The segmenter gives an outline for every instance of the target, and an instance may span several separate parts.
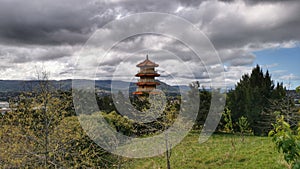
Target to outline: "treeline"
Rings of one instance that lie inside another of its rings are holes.
[[[47,80],[47,76],[44,73],[37,89],[31,92],[25,92],[17,97],[10,101],[12,111],[6,114],[0,116],[0,162],[1,168],[109,168],[120,166],[122,162],[121,158],[106,151],[91,140],[82,128],[78,120],[73,104],[72,91],[62,91],[58,90]],[[252,71],[252,73],[244,75],[240,81],[236,85],[234,90],[230,90],[227,94],[226,105],[221,121],[218,127],[218,131],[237,132],[251,131],[256,135],[266,135],[272,128],[272,123],[276,123],[276,115],[278,118],[278,113],[284,116],[290,125],[296,127],[299,120],[299,114],[294,106],[293,100],[287,97],[286,90],[282,84],[278,83],[275,85],[268,71],[264,72],[258,65]],[[180,97],[168,97],[165,108],[161,111],[151,104],[148,99],[142,99],[135,97],[127,101],[120,91],[117,95],[118,101],[114,101],[113,96],[98,97],[95,95],[100,112],[96,112],[93,110],[85,110],[91,112],[95,115],[101,114],[108,123],[117,131],[126,135],[136,137],[143,137],[158,134],[167,129],[172,125],[177,118],[182,104]],[[212,93],[204,89],[198,90],[196,86],[191,85],[191,90],[189,94],[195,95],[199,94],[200,100],[198,114],[193,128],[198,130],[202,128],[210,109]],[[154,121],[144,122],[137,122],[122,113],[122,108],[126,108],[129,113],[140,117],[140,112],[147,112],[146,116],[153,116]],[[81,100],[88,105],[89,100]]]
[[[296,127],[299,120],[300,120],[298,110],[295,106],[293,99],[287,96],[286,89],[281,82],[275,85],[267,69],[266,73],[257,65],[252,71],[251,74],[245,74],[236,85],[235,88],[227,92],[225,109],[220,123],[218,128],[220,132],[225,130],[226,122],[225,118],[228,111],[230,111],[230,117],[233,130],[237,132],[241,130],[239,125],[239,121],[246,118],[250,128],[254,135],[262,135],[266,136],[272,128],[272,124],[275,123],[277,114],[275,112],[280,112],[281,115],[286,115],[287,119],[292,126]],[[200,128],[204,123],[209,110],[210,105],[211,93],[203,89],[200,92],[200,104],[198,116],[195,126]]]
[[[102,148],[93,141],[82,128],[74,108],[72,95],[72,91],[63,91],[59,90],[48,81],[46,74],[36,88],[31,92],[24,92],[10,101],[11,112],[4,114],[0,114],[0,168],[107,168],[120,167],[122,162],[122,158],[112,154]],[[84,118],[92,118],[101,114],[104,118],[116,131],[129,136],[138,137],[158,133],[167,129],[173,122],[178,112],[179,103],[172,103],[168,101],[166,109],[159,116],[157,120],[151,121],[146,123],[136,122],[121,114],[116,107],[111,96],[99,97],[95,95],[98,106],[100,111],[86,110],[92,114],[85,114]],[[141,100],[137,98],[127,101],[121,98],[125,98],[119,92],[120,103],[124,106],[133,104],[134,108],[131,113],[138,115],[139,111],[148,110],[150,105],[148,100]],[[88,104],[90,100],[81,100]],[[148,112],[149,114],[154,113],[155,108],[153,112]],[[81,94],[86,94],[83,90]]]
[[[104,150],[88,137],[81,127],[75,113],[72,101],[72,95],[71,91],[66,92],[57,90],[45,77],[39,84],[38,88],[31,92],[25,92],[17,97],[10,101],[11,108],[11,112],[5,114],[0,116],[0,168],[110,168],[117,163],[117,157]]]
[[[251,75],[245,74],[235,87],[235,90],[231,90],[227,95],[227,107],[231,110],[232,116],[232,121],[236,121],[242,116],[247,117],[251,127],[255,135],[266,135],[271,128],[271,123],[275,122],[275,118],[274,112],[277,106],[273,107],[279,102],[282,103],[286,101],[286,91],[282,83],[275,86],[268,71],[264,74],[262,69],[257,65],[252,71]]]
[[[292,127],[296,127],[299,120],[300,120],[298,110],[293,101],[293,99],[288,97],[286,90],[282,83],[274,83],[268,70],[264,73],[262,69],[258,65],[252,70],[251,74],[245,74],[236,85],[235,88],[226,93],[226,103],[224,112],[225,114],[230,110],[230,118],[232,122],[233,131],[240,132],[241,129],[240,124],[242,120],[249,124],[248,128],[252,131],[254,135],[267,135],[272,128],[272,124],[276,121],[276,116],[279,116],[274,112],[280,112],[281,115],[285,115]],[[161,125],[164,118],[166,118],[168,122],[167,127],[173,123],[180,110],[181,101],[180,97],[169,97],[163,115],[155,121],[150,123],[141,123],[129,120],[121,120],[124,116],[118,111],[130,111],[130,113],[138,115],[140,112],[149,109],[150,104],[148,100],[142,100],[135,97],[130,100],[126,101],[121,92],[115,97],[119,98],[119,102],[114,102],[112,96],[97,97],[98,106],[105,116],[109,117],[111,119],[105,118],[114,126],[125,133],[137,136],[141,136],[149,134],[154,134],[161,131],[161,129],[166,127]],[[198,113],[193,129],[201,129],[203,126],[210,109],[212,93],[204,88],[199,90],[199,96],[200,100]],[[218,131],[226,131],[226,115],[223,115],[218,127]],[[128,105],[133,105],[133,110],[123,110],[117,109],[115,104],[123,105],[123,107],[131,107]],[[194,90],[195,86],[191,86],[191,90]]]

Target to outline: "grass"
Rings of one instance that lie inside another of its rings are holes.
[[[192,132],[178,145],[172,149],[171,164],[171,168],[182,169],[215,169],[213,168],[224,169],[244,168],[251,169],[277,169],[288,168],[286,163],[285,163],[282,155],[275,150],[274,145],[271,141],[271,138],[266,137],[246,136],[244,142],[241,141],[241,137],[227,134],[217,134],[212,136],[206,143],[200,144],[198,142],[199,133]],[[164,155],[160,155],[152,158],[136,159],[124,159],[122,166],[122,168],[131,169],[161,169],[166,168],[166,161]],[[235,143],[235,148],[232,147],[231,140],[233,139]]]

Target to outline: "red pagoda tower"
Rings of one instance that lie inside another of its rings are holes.
[[[132,94],[137,95],[147,94],[151,93],[152,90],[156,89],[156,85],[159,85],[159,82],[155,81],[155,77],[157,77],[161,75],[156,72],[158,71],[155,71],[155,67],[158,67],[159,65],[149,60],[148,55],[147,55],[145,60],[142,62],[136,65],[136,66],[140,68],[140,71],[134,76],[139,77],[140,77],[139,81],[136,83],[138,87],[137,86],[137,90]]]

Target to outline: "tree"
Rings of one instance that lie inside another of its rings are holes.
[[[245,74],[235,87],[235,90],[231,90],[228,94],[227,103],[228,108],[232,111],[232,120],[236,123],[241,116],[247,117],[250,125],[256,135],[266,135],[271,128],[271,123],[274,122],[276,117],[270,109],[275,100],[280,100],[287,95],[282,84],[277,84],[276,88],[268,71],[264,74],[261,68],[257,65],[252,71],[251,75]]]
[[[110,168],[117,163],[117,157],[111,154],[103,149],[87,136],[85,132],[82,128],[76,116],[71,116],[63,119],[53,132],[51,134],[51,138],[57,138],[55,139],[51,139],[51,148],[55,150],[50,155],[51,160],[55,161],[57,168]]]
[[[300,169],[300,123],[298,119],[297,123],[298,121],[297,127],[292,127],[290,124],[289,119],[287,116],[290,114],[286,114],[282,115],[282,112],[276,110],[275,114],[277,114],[276,123],[272,124],[273,128],[269,133],[270,134],[268,135],[272,137],[272,140],[275,144],[278,151],[283,153],[285,161],[290,164],[290,168],[295,169]],[[299,90],[300,86],[296,88],[296,92],[300,92]]]
[[[284,155],[284,159],[290,164],[292,169],[299,169],[300,167],[300,123],[298,126],[297,132],[292,130],[290,125],[286,122],[284,117],[283,115],[279,115],[277,118],[276,123],[273,124],[274,129],[269,132],[269,136],[273,137],[272,138],[273,143],[274,142],[276,146],[278,151],[283,153]],[[278,114],[280,114],[281,113],[279,111]]]
[[[13,139],[15,141],[11,148],[17,148],[13,146],[18,146],[22,145],[19,153],[20,160],[26,159],[19,164],[26,166],[31,163],[37,166],[43,166],[46,168],[56,164],[50,159],[50,153],[53,151],[50,149],[50,134],[64,117],[67,113],[65,110],[70,103],[63,99],[59,98],[59,93],[53,89],[48,79],[48,75],[45,71],[40,74],[38,74],[39,82],[34,92],[25,92],[18,97],[17,102],[11,104],[12,106],[12,111],[4,117],[4,122],[6,126],[3,128],[14,126],[13,131],[14,137],[21,138],[21,142]]]
[[[300,87],[299,85],[296,89],[296,92],[299,93],[300,93]],[[300,108],[298,112],[300,113]],[[300,103],[300,100],[297,101]]]
[[[144,123],[138,123],[137,122],[136,127],[138,127],[137,131],[142,132],[139,134],[147,132],[145,133],[148,135],[158,134],[164,132],[163,140],[164,138],[165,149],[166,165],[168,169],[172,168],[171,167],[170,161],[172,153],[171,147],[172,147],[169,134],[167,130],[174,122],[179,112],[179,109],[178,104],[175,99],[174,101],[169,100],[165,97],[163,93],[159,92],[157,94],[149,95],[149,97],[144,98],[135,100],[138,102],[134,103],[134,104],[138,106],[141,110],[145,111],[147,115],[152,115],[151,119],[153,119],[153,121],[152,122]],[[141,128],[139,127],[142,127],[146,130],[140,130]],[[164,104],[164,101],[166,101],[166,104]]]
[[[209,112],[211,101],[211,92],[210,92],[203,88],[199,93],[200,97],[199,111],[196,119],[195,124],[193,128],[196,129],[200,129],[204,124],[206,119]]]
[[[108,153],[91,141],[81,128],[77,119],[74,115],[72,101],[70,93],[57,90],[48,79],[48,73],[42,72],[39,76],[38,84],[34,90],[30,92],[25,92],[15,99],[11,101],[11,112],[5,114],[0,120],[0,161],[4,168],[76,168],[85,167],[89,168],[104,167],[109,168],[112,164],[106,161],[113,161],[114,157]]]
[[[296,92],[299,93],[300,93],[300,87],[299,85],[296,89]]]
[[[242,143],[244,140],[244,134],[246,133],[250,133],[252,132],[249,126],[249,125],[248,121],[246,117],[243,116],[239,118],[237,124],[239,128],[239,130],[242,136]]]

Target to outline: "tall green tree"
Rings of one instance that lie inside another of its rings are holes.
[[[211,92],[203,88],[199,93],[200,99],[198,115],[197,116],[194,127],[192,128],[196,129],[200,129],[204,124],[206,119],[209,112],[211,101]]]
[[[264,74],[263,71],[258,64],[252,71],[250,75],[248,74],[243,75],[241,79],[235,87],[235,90],[231,90],[228,94],[227,103],[228,108],[232,111],[232,120],[236,123],[241,116],[247,117],[251,127],[256,135],[266,135],[271,128],[272,128],[271,123],[275,121],[277,117],[272,113],[275,112],[270,110],[274,101],[283,99],[286,95],[286,92],[282,84],[277,84],[276,88],[268,71]]]

